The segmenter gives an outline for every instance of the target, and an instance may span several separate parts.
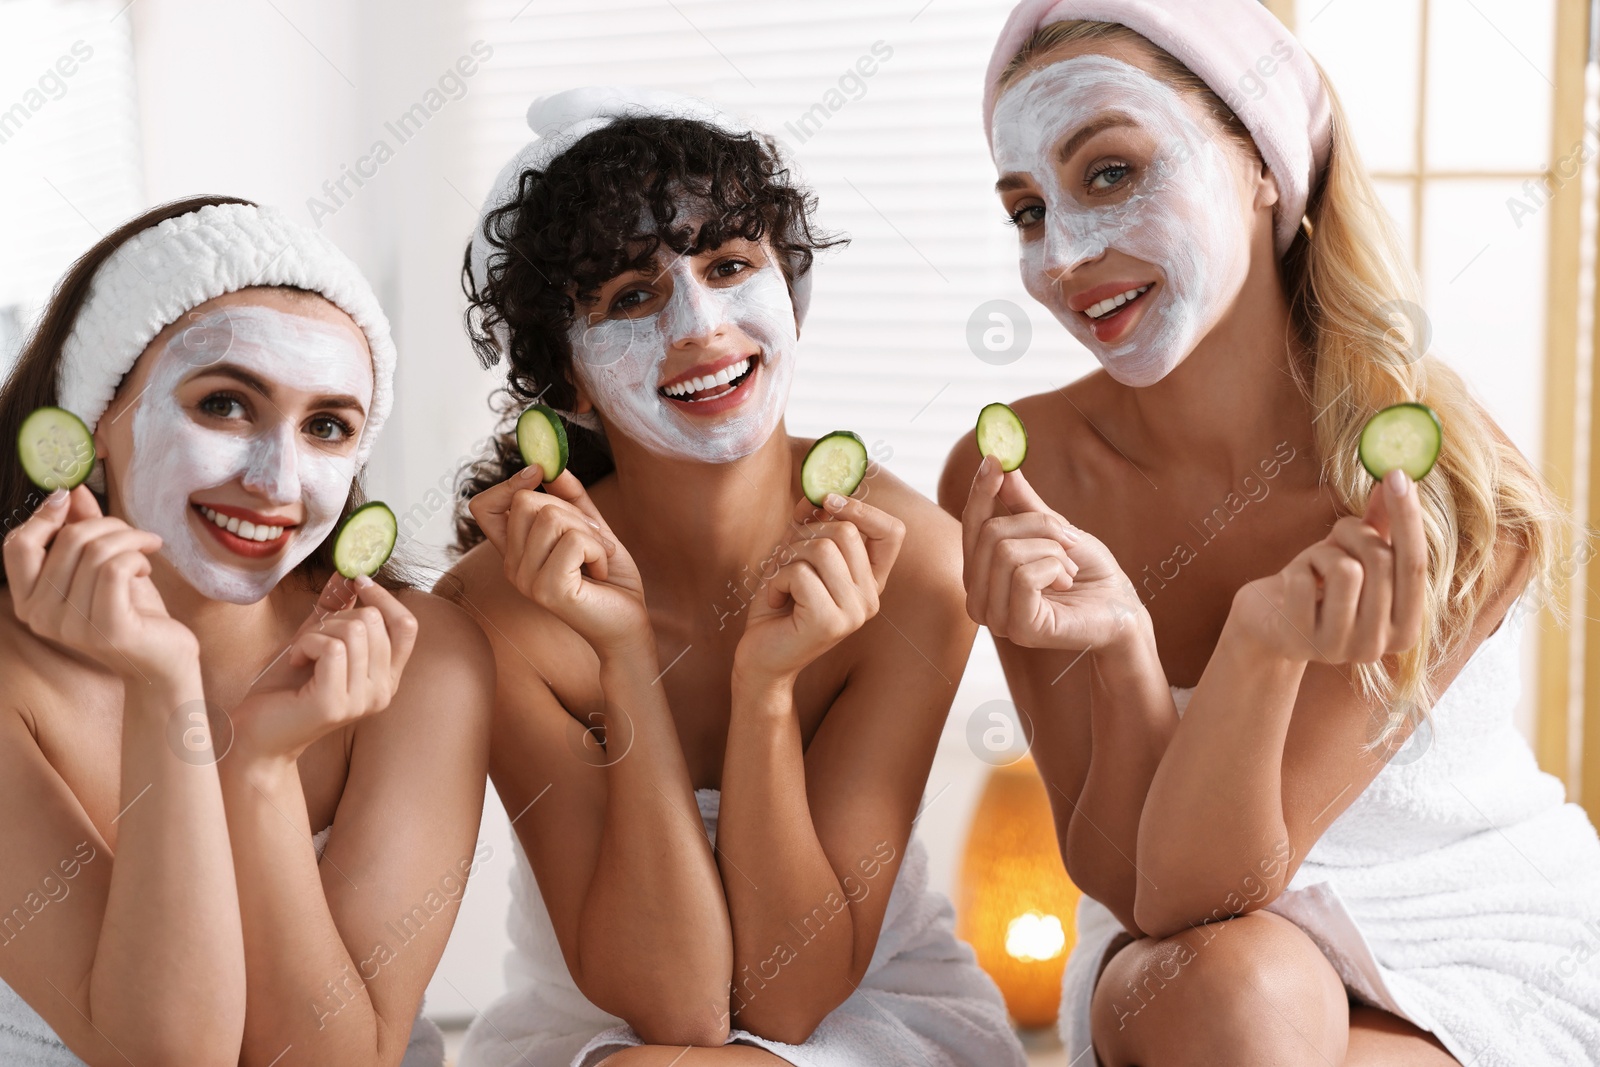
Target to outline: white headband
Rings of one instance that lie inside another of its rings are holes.
[[[529,170],[542,171],[584,137],[621,118],[652,116],[700,121],[736,135],[759,134],[758,130],[706,101],[668,91],[626,86],[581,87],[537,98],[527,111],[527,123],[536,136],[507,162],[496,177],[483,204],[471,240],[470,263],[474,285],[481,291],[487,284],[490,266],[509,254],[492,246],[485,233],[489,213],[516,200],[522,175]],[[809,305],[812,279],[809,269],[792,280],[791,287],[797,324],[802,324]],[[594,413],[560,412],[569,421],[598,432],[602,428]],[[503,322],[494,331],[503,351],[510,347]]]
[[[1280,257],[1287,251],[1300,227],[1309,201],[1326,173],[1332,149],[1331,102],[1317,65],[1294,36],[1259,0],[1021,0],[1011,13],[997,40],[987,69],[983,104],[985,129],[992,142],[992,118],[1003,72],[1035,31],[1054,23],[1072,20],[1105,21],[1125,26],[1174,56],[1221,97],[1247,128],[1279,185],[1280,201],[1275,213],[1275,246]]]
[[[144,230],[125,242],[98,268],[62,351],[57,383],[58,405],[80,417],[92,431],[113,399],[117,387],[152,340],[187,311],[218,296],[253,286],[288,286],[316,292],[346,312],[365,333],[373,361],[374,393],[357,450],[358,467],[365,463],[375,439],[392,406],[395,351],[388,322],[372,289],[353,262],[324,235],[292,221],[275,209],[242,204],[209,205]]]

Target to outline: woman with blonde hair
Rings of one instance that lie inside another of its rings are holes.
[[[1600,1043],[1600,845],[1585,815],[1537,765],[1513,723],[1525,592],[1543,585],[1570,533],[1558,502],[1449,366],[1391,332],[1390,309],[1416,306],[1418,283],[1360,161],[1342,107],[1318,64],[1255,0],[1030,0],[1014,10],[990,60],[984,109],[1005,212],[1018,230],[1025,285],[1099,360],[1103,370],[1014,406],[1030,435],[1026,478],[962,440],[940,482],[940,503],[963,518],[968,612],[992,631],[1015,698],[1034,725],[1034,755],[1052,791],[1063,857],[1085,897],[1064,985],[1062,1029],[1071,1063],[1133,1064],[1592,1064]],[[1371,414],[1402,401],[1431,406],[1445,432],[1436,466],[1418,482],[1395,470],[1376,485],[1357,458],[1357,439]]]

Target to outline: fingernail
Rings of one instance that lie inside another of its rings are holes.
[[[827,494],[825,498],[825,505],[831,510],[837,510],[843,508],[846,503],[846,498],[836,492]]]
[[[1405,471],[1399,468],[1395,468],[1386,475],[1385,480],[1392,494],[1398,497],[1404,497],[1409,491],[1411,484],[1410,478]]]
[[[1078,530],[1074,527],[1070,525],[1064,525],[1062,528],[1063,535],[1070,540],[1076,540],[1078,536]]]
[[[518,478],[525,481],[530,479],[541,473],[540,469],[530,465],[531,466],[525,466],[522,470],[518,472]]]
[[[353,582],[356,588],[363,589],[367,588],[376,584],[371,577],[363,574],[356,577]]]
[[[44,505],[53,509],[61,506],[67,501],[69,493],[64,489],[58,488],[45,497]]]
[[[990,470],[992,462],[992,457],[986,453],[980,461],[979,474],[986,475]]]

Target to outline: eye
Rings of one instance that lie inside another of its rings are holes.
[[[1007,224],[1022,230],[1030,228],[1043,220],[1046,208],[1041,204],[1031,204],[1020,208],[1008,216]]]
[[[232,419],[244,416],[248,412],[242,400],[237,394],[222,392],[208,395],[199,402],[198,409],[204,413],[218,419]]]
[[[627,311],[635,309],[648,300],[653,295],[650,290],[643,288],[631,288],[623,291],[613,299],[611,306],[613,312]]]
[[[330,415],[318,415],[309,420],[306,429],[313,437],[323,441],[332,442],[342,441],[352,436],[352,428],[346,421]]]
[[[745,260],[736,258],[719,262],[713,267],[711,272],[714,277],[721,278],[731,278],[752,268],[751,264]]]
[[[1132,167],[1121,163],[1107,163],[1092,170],[1085,179],[1085,187],[1091,191],[1103,191],[1118,184],[1121,178],[1131,171]],[[1115,176],[1108,184],[1096,187],[1095,182],[1107,173]]]

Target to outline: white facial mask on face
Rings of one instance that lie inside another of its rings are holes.
[[[182,382],[219,364],[233,365],[276,387],[288,387],[318,395],[350,395],[370,406],[374,385],[372,361],[352,332],[325,322],[253,305],[230,305],[207,312],[173,336],[158,354],[134,413],[133,446],[120,499],[131,524],[163,537],[162,555],[196,590],[211,599],[243,604],[261,600],[329,535],[348,497],[356,472],[355,443],[318,442],[271,404],[239,386],[247,414],[234,411],[224,420],[183,408],[177,393]],[[193,508],[194,503],[238,503],[211,492],[237,480],[262,511],[281,512],[298,503],[302,523],[287,534],[289,542],[269,567],[235,556],[196,524],[210,522]]]
[[[583,310],[569,332],[574,359],[574,375],[606,422],[654,453],[674,458],[713,463],[730,462],[753,452],[775,432],[787,401],[794,366],[797,333],[793,303],[781,268],[771,259],[762,268],[746,270],[735,284],[713,287],[696,274],[694,260],[679,256],[665,272],[671,279],[671,294],[663,307],[649,317],[605,319],[585,326]],[[680,403],[659,393],[663,367],[674,344],[687,339],[708,340],[719,327],[741,331],[761,351],[752,394],[733,410],[714,416],[694,416],[679,410]]]
[[[1114,379],[1126,385],[1143,387],[1161,379],[1188,355],[1223,315],[1227,299],[1241,286],[1249,265],[1251,221],[1242,215],[1236,179],[1221,146],[1205,134],[1175,90],[1133,66],[1105,56],[1086,54],[1034,70],[1004,91],[995,107],[992,136],[999,172],[1030,175],[1043,197],[1045,216],[1023,240],[1020,261],[1025,285],[1096,357]],[[1086,316],[1069,308],[1059,276],[1104,254],[1110,248],[1158,269],[1161,283],[1130,332],[1110,346],[1097,340]],[[1079,151],[1070,173],[1054,158],[1066,137],[1107,110],[1122,111],[1139,124],[1156,146],[1149,163],[1127,162],[1138,168],[1101,190],[1083,186],[1093,158]]]

